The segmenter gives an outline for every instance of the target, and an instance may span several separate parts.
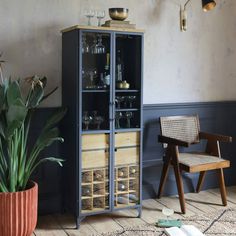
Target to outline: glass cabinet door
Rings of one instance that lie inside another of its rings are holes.
[[[110,210],[110,186],[109,182],[110,170],[110,148],[111,110],[111,88],[110,65],[110,52],[111,38],[109,33],[102,33],[82,31],[80,50],[82,60],[80,69],[82,90],[81,93],[81,108],[82,119],[81,123],[82,127],[82,157],[81,164],[82,168],[81,197],[81,213],[85,214],[99,211]]]
[[[116,54],[115,63],[115,107],[114,111],[115,123],[114,146],[114,165],[115,170],[114,177],[114,208],[123,208],[129,206],[140,204],[140,148],[141,126],[141,74],[142,62],[141,58],[142,46],[142,39],[140,35],[116,34],[116,46],[115,50]]]

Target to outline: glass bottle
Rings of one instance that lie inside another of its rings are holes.
[[[117,51],[116,66],[116,81],[118,82],[122,82],[123,80],[123,65],[121,55],[121,50],[119,50]]]

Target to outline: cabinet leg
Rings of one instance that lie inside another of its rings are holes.
[[[142,216],[142,207],[140,207],[136,210],[138,211],[138,216],[136,217],[141,218]]]
[[[80,225],[83,219],[84,221],[85,217],[76,217],[76,229],[79,229],[80,227]]]

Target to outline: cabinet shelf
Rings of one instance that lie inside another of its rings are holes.
[[[118,112],[132,111],[137,111],[140,109],[134,108],[125,108],[117,109],[117,107],[115,111]]]
[[[118,93],[126,93],[139,92],[140,90],[133,89],[129,89],[125,90],[124,88],[124,90],[120,89],[116,89],[115,92]]]
[[[91,89],[83,89],[82,92],[85,93],[106,93],[110,91],[108,90],[100,90],[96,89],[98,90],[94,89],[93,90]]]
[[[82,130],[82,134],[97,134],[106,133],[106,134],[110,133],[110,130]]]
[[[141,128],[123,128],[119,129],[116,129],[115,131],[116,133],[123,132],[128,132],[141,131]]]

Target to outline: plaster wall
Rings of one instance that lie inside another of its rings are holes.
[[[180,3],[184,4],[184,0],[108,0],[26,0],[22,1],[16,0],[0,0],[0,51],[5,52],[3,57],[7,62],[4,68],[5,75],[15,78],[28,76],[33,74],[44,75],[48,76],[48,91],[58,85],[60,89],[45,102],[44,106],[60,106],[61,102],[61,37],[60,30],[69,26],[77,24],[86,24],[86,19],[83,15],[84,9],[106,10],[110,7],[126,7],[130,9],[129,20],[146,30],[145,37],[144,92],[144,104],[187,102],[219,101],[236,99],[236,45],[235,41],[236,35],[236,0],[216,0],[218,6],[212,12],[204,13],[201,9],[201,0],[192,0],[188,7],[188,31],[183,34],[179,29],[179,13]],[[98,23],[93,18],[93,24]]]

